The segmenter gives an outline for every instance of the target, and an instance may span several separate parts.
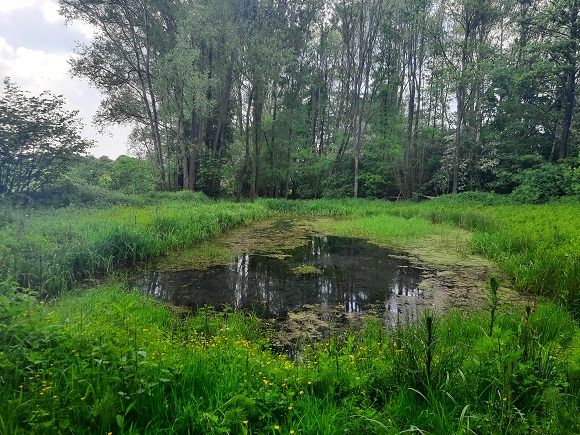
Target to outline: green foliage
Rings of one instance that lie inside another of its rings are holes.
[[[144,194],[154,191],[156,182],[151,162],[141,160],[124,156],[120,156],[112,164],[108,173],[102,175],[99,179],[99,184],[115,191],[119,191],[126,194]]]
[[[520,183],[511,194],[515,201],[522,203],[530,203],[535,204],[544,203],[573,193],[573,183],[572,175],[568,167],[563,164],[556,165],[554,164],[544,163],[532,169],[526,169],[513,178]]]
[[[4,82],[4,93],[0,97],[0,195],[15,194],[30,194],[52,185],[62,178],[64,170],[73,156],[83,152],[92,144],[80,137],[79,132],[82,126],[78,118],[78,112],[69,112],[64,109],[65,103],[62,97],[45,92],[38,96],[30,96],[13,84],[6,78]]]
[[[327,341],[302,345],[299,358],[293,360],[271,352],[261,335],[262,322],[253,316],[239,313],[220,313],[208,307],[181,319],[163,306],[116,286],[77,292],[46,304],[33,303],[5,318],[0,345],[0,365],[3,375],[0,392],[4,405],[0,410],[0,428],[31,433],[180,433],[339,433],[358,431],[366,435],[384,431],[398,433],[412,428],[431,433],[462,433],[468,428],[480,433],[538,433],[555,434],[578,431],[578,383],[573,379],[579,357],[574,346],[580,334],[577,326],[563,310],[546,302],[528,309],[499,310],[493,336],[487,335],[488,316],[484,313],[449,313],[443,316],[427,317],[416,325],[401,325],[387,331],[379,320],[369,320],[359,332],[336,335]]]
[[[498,262],[520,290],[548,296],[564,303],[574,311],[580,310],[580,294],[576,284],[580,279],[578,233],[578,203],[573,201],[544,205],[510,205],[510,197],[474,192],[446,196],[420,203],[392,203],[379,201],[331,200],[303,201],[265,200],[239,204],[209,201],[203,194],[187,191],[172,193],[153,192],[147,198],[124,195],[88,186],[76,189],[77,206],[118,203],[127,205],[104,210],[37,210],[3,207],[1,212],[0,277],[11,276],[23,285],[55,292],[88,275],[112,270],[115,265],[130,263],[189,246],[227,229],[263,218],[284,214],[350,216],[355,218],[331,224],[337,234],[367,238],[377,242],[394,245],[446,231],[440,224],[449,224],[475,231],[470,245],[474,250]]]
[[[256,204],[233,204],[209,203],[203,195],[190,192],[181,192],[173,195],[162,194],[158,202],[152,205],[135,207],[119,206],[104,210],[88,209],[45,210],[19,216],[18,220],[4,226],[0,248],[0,277],[12,276],[24,285],[53,294],[79,280],[97,273],[110,272],[118,265],[129,264],[189,246],[226,229],[273,215],[270,211]],[[111,193],[103,190],[105,200],[112,197]],[[90,192],[100,192],[91,187]]]
[[[229,228],[263,218],[286,214],[351,216],[332,224],[335,231],[380,242],[414,240],[447,230],[440,223],[473,229],[473,248],[499,262],[522,290],[548,295],[572,308],[578,307],[578,204],[570,202],[545,205],[513,205],[509,198],[480,193],[468,193],[420,203],[342,200],[297,201],[259,200],[252,203],[213,202],[197,192],[151,193],[148,204],[138,207],[120,206],[102,210],[26,210],[9,208],[0,231],[0,268],[5,276],[0,284],[0,400],[7,405],[0,409],[0,430],[4,432],[53,433],[57,432],[92,433],[289,433],[400,432],[411,429],[432,433],[559,433],[580,431],[578,424],[580,376],[579,331],[569,312],[550,302],[505,308],[496,282],[490,279],[491,312],[431,314],[416,323],[385,330],[381,321],[369,321],[360,332],[335,335],[327,342],[303,344],[296,360],[272,353],[261,335],[262,323],[250,314],[217,312],[206,306],[196,314],[178,318],[169,309],[114,285],[61,296],[49,303],[38,303],[24,286],[57,290],[84,276],[196,243]]]

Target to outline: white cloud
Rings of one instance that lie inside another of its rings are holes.
[[[37,0],[0,0],[0,14],[7,14],[20,9],[26,9],[34,6],[37,2]]]
[[[27,90],[37,93],[52,87],[52,85],[60,83],[68,78],[68,60],[71,54],[55,53],[47,53],[40,50],[35,50],[24,47],[14,48],[7,44],[3,47],[2,45],[3,39],[0,39],[0,71],[2,76],[10,76],[14,81]]]
[[[8,43],[4,38],[0,36],[0,63],[1,61],[3,56],[7,56],[12,54],[14,51],[13,47],[10,45]]]
[[[44,19],[47,23],[54,24],[60,23],[64,26],[65,20],[59,13],[59,6],[57,2],[52,0],[44,0],[40,5]],[[75,21],[67,24],[68,28],[82,36],[88,40],[92,40],[94,33],[95,27],[87,23],[79,21]],[[40,0],[29,0],[38,2]]]
[[[57,95],[63,95],[67,103],[67,110],[78,110],[85,125],[83,136],[96,141],[96,147],[89,151],[96,156],[107,155],[112,158],[127,152],[125,142],[129,132],[129,127],[114,127],[110,129],[110,135],[100,135],[92,124],[92,118],[98,107],[101,97],[98,92],[90,87],[86,81],[70,77],[68,60],[74,55],[70,52],[77,38],[85,41],[92,39],[94,31],[90,25],[78,22],[71,23],[65,27],[65,21],[58,13],[59,6],[55,0],[0,0],[0,14],[9,19],[11,13],[20,13],[24,10],[34,11],[41,14],[42,20],[46,23],[47,29],[28,29],[23,25],[21,32],[28,32],[29,38],[20,40],[21,46],[10,41],[10,36],[0,31],[0,82],[7,76],[19,87],[36,95],[47,90]],[[46,31],[62,33],[65,45],[47,51],[44,47],[42,38]],[[33,35],[38,35],[39,44],[35,44]],[[0,83],[0,93],[3,89]]]
[[[39,5],[42,12],[43,17],[45,21],[52,24],[64,22],[64,18],[59,15],[59,8],[58,3],[51,0],[43,0]]]
[[[94,36],[95,31],[95,27],[89,24],[82,22],[76,21],[66,25],[67,27],[78,34],[83,36],[87,40],[92,40]]]

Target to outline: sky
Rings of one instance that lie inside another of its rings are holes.
[[[106,134],[100,134],[92,124],[92,119],[98,108],[101,98],[99,93],[90,87],[87,81],[70,77],[68,60],[72,55],[77,42],[90,43],[93,31],[90,26],[79,23],[65,25],[64,19],[58,14],[58,0],[0,0],[0,94],[4,89],[2,83],[5,77],[9,77],[12,83],[37,96],[45,90],[63,96],[67,103],[67,110],[78,110],[85,127],[82,133],[83,137],[94,140],[96,145],[87,152],[97,157],[105,155],[113,159],[122,154],[128,154],[126,141],[130,128],[121,126],[108,128]]]

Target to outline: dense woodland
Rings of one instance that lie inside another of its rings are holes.
[[[511,193],[525,201],[536,202],[580,192],[577,126],[577,94],[580,22],[578,0],[218,0],[59,0],[62,13],[69,22],[83,21],[95,26],[95,37],[89,45],[79,45],[71,62],[71,74],[88,80],[105,97],[94,120],[100,124],[123,123],[135,126],[131,139],[133,154],[149,162],[153,188],[160,190],[195,190],[214,197],[254,198],[258,196],[302,198],[337,197],[410,197],[476,190]],[[36,133],[53,127],[34,126],[35,110],[50,115],[47,104],[63,105],[57,97],[28,97],[7,80],[2,104],[2,142],[9,151],[2,154],[0,193],[37,191],[52,176],[63,172],[37,163],[46,143]],[[43,162],[63,163],[61,158],[88,148],[76,138],[77,145],[60,154],[47,150]],[[66,112],[55,125],[73,124],[74,115]],[[89,181],[111,187],[111,180],[91,177]],[[30,108],[22,135],[23,108]],[[92,161],[97,171],[103,161]],[[56,128],[47,135],[54,141]]]
[[[103,1],[59,0],[66,19],[87,21],[98,28],[93,44],[79,47],[71,68],[75,75],[86,78],[106,96],[97,117],[100,122],[128,122],[137,124],[133,138],[140,150],[154,160],[159,188],[200,190],[212,196],[225,192],[241,197],[292,195],[307,198],[326,196],[382,197],[400,193],[407,198],[416,193],[439,194],[480,188],[508,194],[530,176],[570,189],[570,174],[577,162],[578,144],[576,136],[580,1],[572,0],[451,0],[219,0],[125,0]]]

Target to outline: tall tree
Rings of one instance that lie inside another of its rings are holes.
[[[338,155],[340,160],[348,143],[352,142],[354,162],[354,183],[353,192],[354,198],[358,197],[359,183],[359,165],[364,133],[367,126],[373,92],[371,80],[372,62],[378,34],[383,13],[384,0],[361,0],[353,1],[341,0],[336,7],[336,13],[339,20],[339,27],[343,40],[344,47],[343,58],[343,84],[347,101],[347,114],[344,126],[344,139]]]
[[[161,189],[166,187],[163,147],[157,97],[153,84],[157,72],[159,55],[168,48],[175,24],[169,8],[170,4],[163,0],[93,0],[89,2],[82,0],[59,0],[61,13],[68,21],[81,20],[97,28],[93,41],[88,45],[79,45],[76,50],[78,56],[70,60],[73,75],[85,78],[101,92],[105,95],[97,121],[126,122],[135,122],[146,125],[149,130],[158,169]]]

